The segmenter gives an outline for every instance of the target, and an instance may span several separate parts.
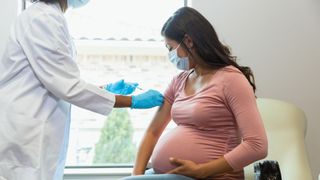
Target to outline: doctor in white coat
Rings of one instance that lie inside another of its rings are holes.
[[[70,122],[70,103],[101,114],[106,115],[115,107],[150,108],[161,105],[163,101],[163,97],[159,92],[152,90],[136,96],[128,96],[116,95],[86,82],[80,79],[78,67],[75,62],[75,50],[69,33],[64,15],[65,10],[70,6],[75,8],[86,4],[88,0],[38,0],[19,16],[11,32],[5,52],[0,62],[0,179],[13,180],[62,180],[66,157]],[[116,93],[121,91],[123,87],[126,91],[130,84],[123,82],[110,84],[107,89]]]

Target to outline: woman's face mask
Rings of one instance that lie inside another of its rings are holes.
[[[77,8],[81,7],[87,4],[90,0],[68,0],[68,7]]]
[[[181,43],[180,43],[177,48],[174,48],[176,49],[170,51],[168,54],[169,59],[178,69],[183,70],[189,70],[190,67],[189,62],[189,58],[187,57],[179,57],[177,53],[177,49],[180,47]]]

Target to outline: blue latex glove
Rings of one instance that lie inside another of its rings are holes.
[[[126,95],[133,93],[138,86],[138,83],[134,83],[124,82],[124,81],[122,78],[121,80],[114,83],[107,84],[104,88],[106,90],[110,92],[115,94]]]
[[[150,90],[146,92],[135,96],[132,96],[132,103],[131,108],[138,109],[144,109],[151,108],[156,106],[160,106],[162,105],[164,100],[162,94],[155,90]]]

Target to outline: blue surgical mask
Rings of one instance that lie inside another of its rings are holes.
[[[187,57],[179,57],[177,53],[177,49],[179,48],[180,44],[179,44],[177,48],[173,50],[171,50],[168,54],[169,60],[175,65],[176,65],[177,68],[181,70],[189,70],[190,66],[189,68],[189,58]]]
[[[90,0],[68,0],[68,7],[77,8],[81,7],[87,4]]]

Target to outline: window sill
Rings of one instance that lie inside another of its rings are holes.
[[[126,168],[118,167],[100,167],[98,168],[66,168],[64,171],[64,175],[67,176],[107,176],[130,176],[132,171],[132,166],[131,168],[125,167]]]

